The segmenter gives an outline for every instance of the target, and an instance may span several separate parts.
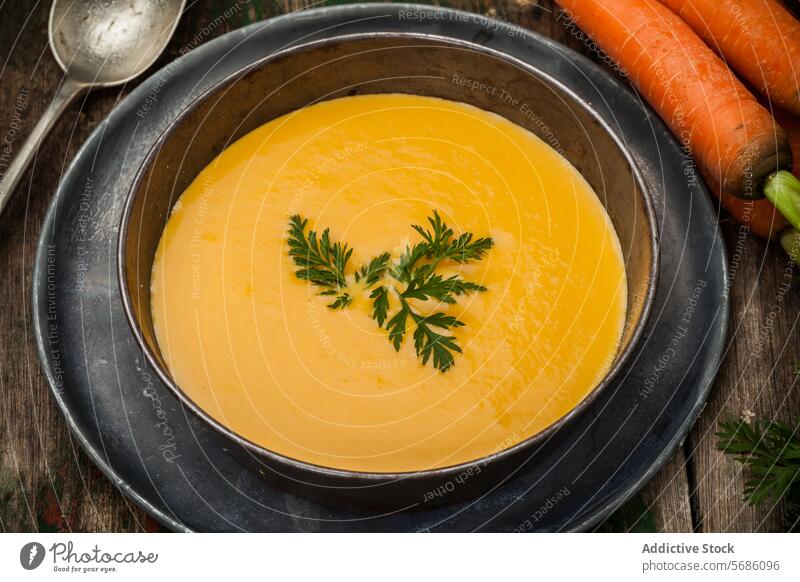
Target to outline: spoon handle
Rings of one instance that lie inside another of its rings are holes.
[[[35,157],[42,143],[58,119],[73,100],[87,87],[66,77],[49,106],[20,149],[17,155],[8,167],[7,171],[0,177],[0,214],[1,216],[13,192],[23,176],[30,163]]]

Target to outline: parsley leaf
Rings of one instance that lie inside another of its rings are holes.
[[[390,253],[386,252],[372,259],[367,265],[362,267],[355,275],[355,281],[358,282],[364,280],[367,287],[371,286],[378,282],[385,274],[389,267],[389,262],[391,257]]]
[[[347,264],[352,254],[352,250],[348,245],[337,242],[331,242],[329,229],[325,229],[319,239],[316,232],[310,229],[306,235],[305,229],[308,221],[295,214],[290,220],[289,237],[288,241],[289,249],[289,256],[293,259],[296,266],[300,267],[295,273],[298,278],[306,280],[323,289],[319,295],[336,295],[335,301],[327,306],[332,309],[343,309],[351,303],[352,299],[348,293],[342,291],[347,285],[345,270]]]
[[[787,520],[793,529],[800,525],[800,426],[793,427],[780,421],[764,422],[754,421],[752,425],[742,420],[722,422],[717,436],[719,440],[718,448],[749,468],[750,478],[746,481],[744,491],[745,500],[752,505],[761,505],[768,501],[776,503],[782,498],[785,503]]]
[[[372,317],[377,321],[379,326],[382,326],[387,317],[389,306],[390,308],[389,301],[388,290],[383,286],[379,286],[371,292],[370,297],[373,301],[373,310]]]

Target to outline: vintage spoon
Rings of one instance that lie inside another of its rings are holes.
[[[125,83],[145,71],[160,55],[174,32],[186,0],[54,0],[49,16],[49,43],[55,59],[65,73],[63,81],[49,106],[23,145],[0,182],[0,215],[43,141],[59,117],[73,100],[82,93],[96,87],[108,87]]]

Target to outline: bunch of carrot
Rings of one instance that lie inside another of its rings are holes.
[[[631,81],[693,155],[703,176],[729,212],[759,235],[768,238],[780,236],[781,242],[794,261],[800,259],[800,183],[791,172],[794,155],[796,172],[800,171],[800,52],[800,22],[777,0],[556,0],[570,18],[627,72]],[[761,104],[736,73],[765,98],[772,111]]]

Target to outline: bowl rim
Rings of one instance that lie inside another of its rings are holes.
[[[198,94],[177,113],[149,148],[137,170],[124,201],[117,239],[117,281],[127,322],[148,363],[156,372],[159,378],[178,400],[218,434],[234,442],[256,457],[264,457],[280,465],[287,465],[293,469],[340,479],[369,481],[367,485],[347,485],[352,489],[373,487],[404,479],[438,479],[458,475],[471,469],[511,457],[546,440],[584,411],[615,379],[637,347],[652,311],[659,276],[660,242],[656,213],[650,191],[637,164],[619,136],[605,120],[599,116],[588,102],[580,97],[564,84],[547,73],[508,53],[469,41],[428,33],[392,31],[343,34],[298,44],[270,53],[226,76]],[[646,291],[643,297],[641,314],[624,349],[618,352],[611,366],[600,382],[571,409],[545,428],[508,447],[473,460],[437,468],[408,471],[381,472],[340,469],[300,460],[266,448],[237,433],[210,415],[192,400],[162,366],[144,338],[134,313],[124,261],[127,254],[127,238],[135,196],[152,162],[183,119],[219,90],[280,58],[317,47],[371,38],[431,42],[452,48],[482,53],[510,64],[554,87],[567,96],[597,122],[616,145],[629,166],[640,191],[652,250]],[[335,485],[326,484],[321,486],[336,489]]]

